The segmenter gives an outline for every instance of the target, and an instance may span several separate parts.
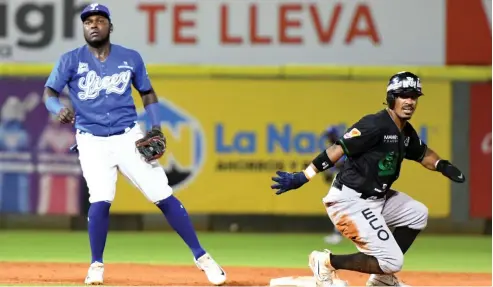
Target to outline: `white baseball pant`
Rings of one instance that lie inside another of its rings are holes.
[[[403,266],[404,258],[402,251],[395,240],[389,227],[401,227],[405,226],[413,229],[422,230],[427,226],[428,210],[426,206],[404,193],[396,191],[393,195],[387,198],[377,199],[362,199],[361,194],[346,186],[342,185],[342,190],[332,186],[328,194],[322,199],[330,218],[339,231],[347,238],[353,241],[360,252],[375,257],[378,261],[382,271],[388,274],[399,272]]]
[[[77,132],[76,137],[79,153],[79,158],[83,175],[87,183],[89,190],[89,203],[104,201],[112,202],[115,198],[117,174],[117,169],[136,186],[144,195],[148,200],[154,203],[164,199],[172,195],[172,189],[168,184],[168,179],[163,169],[157,160],[148,164],[136,149],[135,142],[143,137],[144,133],[137,123],[133,128],[129,129],[123,134],[106,137],[100,137],[92,135],[88,133],[81,133]]]

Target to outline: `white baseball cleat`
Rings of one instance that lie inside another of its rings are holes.
[[[322,252],[318,251],[314,251],[310,254],[309,259],[309,266],[312,271],[314,275],[315,281],[317,287],[327,287],[344,286],[348,286],[347,282],[339,279],[334,268],[330,265],[330,256],[331,252],[326,249]]]
[[[325,243],[333,245],[339,244],[343,239],[343,236],[341,234],[337,233],[333,233],[333,234],[328,235],[324,237],[324,239]]]
[[[90,265],[84,284],[88,285],[103,285],[104,264],[99,262],[95,262]]]
[[[204,271],[208,279],[212,284],[217,285],[221,285],[225,283],[226,279],[226,274],[224,270],[215,261],[208,253],[207,253],[202,256],[196,260],[194,259],[195,263],[200,270]]]
[[[372,274],[369,278],[366,284],[366,286],[393,286],[410,287],[410,285],[407,285],[401,281],[393,274],[381,274],[383,275]]]

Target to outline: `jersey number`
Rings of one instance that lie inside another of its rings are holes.
[[[397,162],[398,158],[396,153],[394,152],[388,152],[386,156],[379,161],[378,165],[379,169],[378,174],[380,176],[387,176],[394,175],[396,171],[397,167]]]

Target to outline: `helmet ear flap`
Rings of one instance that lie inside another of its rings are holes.
[[[388,107],[391,109],[393,109],[395,104],[395,97],[393,93],[389,91],[387,94],[387,99],[386,97]]]

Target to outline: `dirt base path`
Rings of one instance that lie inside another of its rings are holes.
[[[175,266],[134,264],[105,264],[105,285],[132,286],[211,286],[204,274],[193,266],[179,267]],[[88,268],[88,264],[40,263],[24,263],[0,262],[0,284],[35,284],[82,285]],[[412,286],[492,286],[491,274],[449,273],[419,272],[400,272],[399,277]],[[269,286],[270,279],[288,276],[311,276],[309,269],[261,268],[227,267],[226,271],[228,275],[227,286]],[[353,272],[340,272],[340,278],[349,281],[350,286],[363,286],[369,276]]]

